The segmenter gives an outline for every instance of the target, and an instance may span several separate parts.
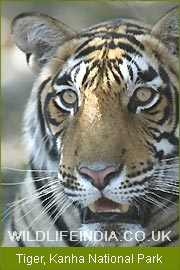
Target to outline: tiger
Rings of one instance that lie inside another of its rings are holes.
[[[152,26],[135,19],[118,18],[103,22],[78,32],[59,21],[47,15],[35,12],[24,13],[17,16],[12,23],[12,36],[17,47],[26,55],[27,63],[37,76],[25,110],[23,124],[23,137],[29,158],[29,170],[15,201],[12,216],[4,234],[3,246],[36,246],[46,247],[50,246],[69,247],[149,247],[178,246],[178,8],[173,8],[165,14]]]

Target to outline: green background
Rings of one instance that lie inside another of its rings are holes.
[[[2,254],[2,270],[24,270],[28,269],[33,270],[35,269],[40,270],[53,270],[60,269],[67,270],[65,269],[82,270],[94,270],[98,269],[103,270],[109,270],[117,269],[121,270],[125,269],[129,270],[133,269],[144,270],[180,270],[179,252],[179,248],[4,248],[1,250]],[[152,256],[158,254],[162,256],[162,263],[146,263],[145,260],[138,263],[136,259],[133,264],[118,264],[110,263],[112,264],[93,263],[89,264],[87,259],[85,259],[85,263],[70,264],[48,263],[48,259],[51,252],[54,256],[57,252],[57,254],[62,256],[69,255],[73,254],[77,256],[83,256],[88,259],[88,254],[95,254],[103,256],[104,254],[108,254],[111,256],[130,256],[133,252],[135,259],[138,253],[144,254],[144,256]],[[28,255],[40,255],[38,256],[44,255],[46,260],[46,265],[39,264],[39,263],[28,266],[27,267],[24,263],[18,264],[18,259],[15,253],[22,253]]]

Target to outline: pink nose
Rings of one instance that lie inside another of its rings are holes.
[[[111,179],[110,175],[113,173],[117,172],[117,168],[113,166],[110,166],[104,169],[98,171],[92,170],[86,167],[83,167],[79,169],[80,174],[81,174],[85,177],[89,179],[89,176],[93,185],[99,189],[104,189],[108,184]]]

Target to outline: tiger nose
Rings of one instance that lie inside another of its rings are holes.
[[[113,174],[117,172],[117,168],[113,166],[109,166],[101,170],[92,170],[87,167],[83,167],[79,169],[79,173],[87,179],[91,181],[92,184],[96,187],[101,190],[105,188],[109,183],[113,176]]]

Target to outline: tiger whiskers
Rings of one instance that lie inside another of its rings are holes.
[[[172,203],[171,201],[160,196],[159,197],[156,193],[152,192],[149,192],[141,196],[141,200],[142,199],[154,205],[162,210],[166,212],[170,209],[170,206],[167,205],[159,201],[152,196],[155,196],[157,195],[158,198],[158,199],[162,199],[166,201],[167,202]]]
[[[46,195],[49,194],[51,195],[43,200],[43,205],[46,201],[48,202],[46,206],[43,207],[43,210],[39,216],[35,218],[31,224],[29,225],[28,229],[32,228],[43,216],[49,212],[51,213],[46,218],[46,222],[49,221],[50,221],[51,225],[49,228],[53,225],[54,225],[58,218],[63,215],[70,206],[71,208],[72,204],[69,202],[68,202],[66,197],[65,197],[63,192],[59,190],[59,186],[58,188],[55,184],[59,183],[58,179],[57,181],[54,181],[53,185],[50,186],[50,190],[48,190]],[[27,213],[25,214],[29,214],[33,209],[34,211],[36,207],[35,207],[32,209]],[[57,194],[58,194],[58,198],[54,196]],[[54,216],[55,212],[57,214]],[[54,205],[56,205],[55,209],[54,206]],[[39,196],[39,198],[41,197],[43,196]],[[53,216],[53,220],[52,218]]]
[[[56,180],[48,183],[30,193],[29,193],[24,197],[18,200],[16,200],[6,205],[10,206],[10,207],[2,213],[3,218],[2,219],[3,222],[12,212],[18,208],[20,203],[28,204],[28,203],[33,201],[46,195],[52,192],[52,184],[57,182],[57,180]]]
[[[69,208],[73,207],[73,205],[65,199],[64,201],[63,208],[61,208],[57,205],[53,212],[52,211],[51,216],[48,217],[48,221],[49,219],[51,224],[49,227],[50,228],[54,225],[61,216],[63,216],[63,215],[68,209]],[[55,212],[56,214],[52,219],[52,217],[54,214]],[[56,199],[55,202],[57,203]]]
[[[52,220],[52,224],[54,224],[59,218],[61,216],[66,212],[69,207],[70,212],[71,210],[70,216],[72,216],[74,211],[78,208],[79,204],[79,202],[77,202],[74,204],[72,204],[72,200],[71,202],[69,198],[66,197],[64,192],[60,193],[59,192],[58,188],[55,193],[54,191],[54,196],[56,196],[56,204],[58,201],[58,203],[51,216],[58,210],[58,211]],[[62,205],[64,206],[60,206],[60,204]]]
[[[173,187],[175,186],[168,184],[164,184],[164,185],[161,183],[155,183],[155,185],[150,186],[150,189],[156,191],[164,192],[165,193],[169,193],[169,194],[178,196],[179,194],[179,187],[177,186]]]
[[[22,198],[18,200],[13,201],[13,202],[6,204],[9,206],[7,210],[6,210],[2,213],[3,219],[2,217],[2,222],[10,215],[14,212],[15,209],[16,211],[16,207],[18,210],[19,205],[22,201],[26,201],[26,203],[28,203],[32,201],[33,201],[38,198],[37,193],[35,190],[34,192],[33,192]]]
[[[44,199],[43,198],[43,202],[44,204],[47,200],[48,202],[47,206],[44,207],[43,210],[40,215],[37,216],[29,226],[28,229],[32,228],[33,225],[43,217],[43,215],[48,213],[48,211],[49,211],[53,208],[55,203],[56,203],[56,200],[53,195],[53,192],[55,192],[57,188],[56,189],[56,185],[53,189],[52,184],[53,183],[49,183],[51,184],[49,188],[48,189],[47,188],[45,193],[43,192],[44,193],[40,196],[38,196],[39,199],[45,196],[49,195],[51,196],[49,196]],[[18,219],[18,222],[21,218],[22,219],[38,207],[38,203],[35,207],[31,208],[28,212],[26,210],[26,214],[21,216],[22,217]],[[24,207],[26,203],[23,203],[24,204],[20,206],[23,207]],[[55,184],[58,181],[54,181]]]
[[[77,208],[81,205],[80,204],[77,200],[75,203],[75,204],[72,205],[73,207],[71,211],[70,215],[73,215],[74,210],[79,209]]]
[[[59,192],[59,191],[57,188],[54,193],[54,198],[56,205],[55,209],[53,210],[51,214],[48,218],[49,221],[50,219],[51,226],[55,224],[58,219],[65,213],[68,208],[72,206],[72,205],[67,199],[67,197],[65,197],[64,192]],[[55,196],[58,191],[58,197],[55,197]],[[54,215],[55,213],[55,217]]]
[[[65,61],[61,59],[56,58],[58,57],[53,57],[53,59],[59,62],[64,63],[65,63]]]
[[[178,205],[178,204],[173,201],[168,199],[165,197],[161,196],[158,194],[154,192],[149,192],[149,194],[150,194],[157,197],[158,199],[163,200],[171,205],[179,206]],[[169,207],[167,205],[164,206]]]
[[[8,170],[20,172],[37,172],[42,173],[40,172],[47,173],[57,173],[57,171],[54,171],[46,169],[34,169],[36,170],[30,169],[24,169],[9,167],[5,167],[2,169]]]
[[[53,208],[56,201],[54,197],[53,198],[53,194],[52,196],[47,198],[43,200],[43,202],[44,204],[47,200],[48,202],[48,203],[44,208],[43,206],[43,210],[40,215],[39,215],[31,222],[27,228],[27,230],[29,230],[46,214]],[[32,210],[34,210],[39,206],[37,205],[34,207],[27,213],[25,214],[29,214]],[[49,216],[48,219],[46,221],[50,220],[49,219]]]
[[[140,213],[141,209],[140,202],[137,200],[140,198],[136,197],[132,199],[130,199],[130,205],[131,203],[134,207],[135,206],[136,210],[137,208],[138,215]]]
[[[30,213],[38,207],[37,203],[35,206],[28,211],[25,211],[27,212],[23,215],[21,215],[21,217],[17,219],[19,221],[25,217],[26,215],[27,217],[29,213]],[[23,207],[24,207],[26,203],[22,204],[21,205],[20,211]],[[45,202],[50,198],[48,196],[47,198],[42,201]],[[39,219],[39,217],[42,213],[41,211],[41,213],[38,217]],[[33,221],[34,223],[34,220]],[[31,226],[30,227],[31,229]]]
[[[10,182],[6,183],[2,182],[1,185],[4,186],[13,186],[20,185],[24,184],[24,181],[19,181],[21,182],[9,183]],[[50,175],[48,178],[48,176],[43,178],[38,178],[38,177],[33,179],[34,182],[40,182],[46,180],[51,179]],[[32,183],[32,180],[28,180],[30,181],[26,181],[26,183]]]

